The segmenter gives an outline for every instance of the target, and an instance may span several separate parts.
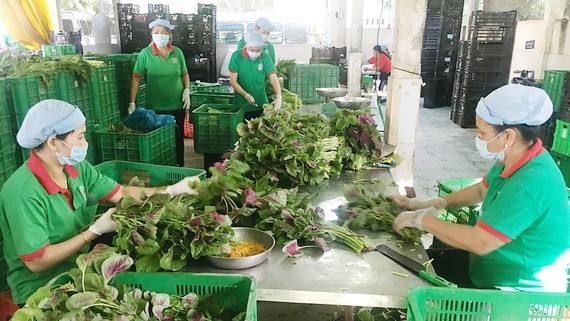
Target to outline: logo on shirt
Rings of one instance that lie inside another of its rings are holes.
[[[259,63],[257,67],[258,71],[264,70],[263,69],[263,64],[261,63]]]
[[[86,194],[86,192],[84,186],[80,186],[80,188],[79,189],[81,194],[85,200],[87,199]]]
[[[263,51],[267,54],[269,54],[269,50],[267,49],[266,49]]]
[[[177,58],[172,58],[171,60],[173,64],[178,64],[178,62]]]

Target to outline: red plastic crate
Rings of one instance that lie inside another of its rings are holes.
[[[194,131],[193,124],[190,123],[189,116],[189,112],[186,112],[184,123],[184,137],[189,138],[193,138],[194,134]]]

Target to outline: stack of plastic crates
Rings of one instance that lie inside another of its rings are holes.
[[[15,171],[17,167],[16,152],[15,135],[12,131],[11,118],[6,97],[6,93],[5,88],[6,82],[4,79],[0,79],[0,190],[11,174]]]
[[[176,149],[175,142],[174,123],[152,131],[147,133],[124,133],[110,132],[108,128],[103,128],[96,131],[95,136],[98,147],[99,155],[99,160],[102,162],[116,160],[121,160],[151,164],[168,165],[176,165],[176,157],[175,153]]]
[[[297,94],[302,101],[308,103],[321,103],[326,101],[325,97],[319,96],[316,92],[316,88],[337,88],[339,85],[339,67],[337,66],[325,64],[297,64],[288,77],[288,90]]]
[[[63,45],[42,45],[42,55],[45,57],[60,57],[66,55],[72,55],[76,54],[76,49],[75,45],[71,44],[65,44]]]
[[[562,108],[564,112],[568,112],[570,108],[568,108],[570,103],[570,71],[562,70],[546,70],[544,73],[544,78],[542,82],[542,87],[544,91],[548,94],[552,101],[553,105],[553,110],[558,111]]]
[[[252,277],[243,275],[215,274],[177,273],[120,273],[113,280],[114,285],[122,284],[132,288],[137,288],[142,290],[168,294],[182,297],[190,293],[194,293],[199,296],[212,295],[216,297],[226,312],[232,315],[237,315],[238,313],[245,312],[245,321],[257,321],[257,312],[256,297],[257,289],[255,281]]]
[[[188,137],[193,138],[194,134],[194,126],[192,116],[192,111],[205,104],[224,104],[228,105],[233,103],[234,94],[230,92],[228,88],[217,83],[191,82],[190,85],[191,111],[187,113],[187,119],[185,122],[185,136]]]
[[[226,151],[234,149],[235,143],[239,140],[239,136],[237,132],[237,128],[238,124],[242,123],[244,119],[244,114],[243,110],[240,106],[219,104],[205,104],[192,112],[193,116],[194,132],[194,148],[196,152],[204,154],[212,154],[225,153]]]
[[[570,294],[564,293],[516,292],[510,292],[495,290],[481,290],[457,288],[419,287],[411,290],[408,296],[407,311],[407,321],[428,321],[432,320],[443,321],[468,320],[502,321],[509,320],[537,320],[564,321],[570,319]]]

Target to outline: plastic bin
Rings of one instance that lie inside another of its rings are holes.
[[[335,88],[339,86],[339,67],[334,65],[322,64],[297,64],[289,76],[288,81],[288,88],[291,92],[296,93],[303,102],[314,103],[324,102],[326,101],[325,97],[319,96],[316,92],[316,88]]]
[[[570,156],[570,132],[569,134],[570,127],[570,123],[557,119],[556,122],[556,130],[554,135],[554,139],[553,143],[552,150],[566,156]]]
[[[169,185],[176,183],[188,176],[200,176],[201,180],[205,178],[206,174],[205,170],[200,169],[186,168],[158,165],[121,161],[108,161],[95,166],[100,172],[121,184],[127,184],[135,175],[140,180],[145,182],[145,186],[152,187],[157,187]]]
[[[10,114],[8,107],[7,99],[6,94],[6,83],[5,78],[0,78],[0,117],[9,116]]]
[[[191,104],[191,108],[196,109],[201,106],[205,104],[224,104],[228,105],[233,104],[234,95],[233,93],[209,92],[190,92]]]
[[[58,99],[65,101],[73,105],[76,105],[81,110],[88,121],[94,119],[90,89],[89,84],[81,79],[78,78],[70,72],[63,72],[56,75],[55,78],[58,94]]]
[[[570,305],[570,294],[560,293],[514,292],[509,292],[494,290],[481,290],[457,288],[425,287],[419,287],[411,290],[408,295],[407,314],[407,321],[419,321],[436,320],[440,321],[471,320],[501,321],[510,320],[568,320],[570,316],[567,309]]]
[[[10,176],[11,174],[15,172],[17,168],[16,155],[16,150],[15,145],[4,148],[0,151],[0,190],[3,185]]]
[[[99,151],[99,161],[103,162],[115,160],[122,160],[153,164],[166,165],[173,165],[176,163],[175,158],[175,142],[174,123],[147,133],[138,134],[132,133],[117,133],[109,132],[107,128],[100,129],[95,132],[95,139],[97,143]]]
[[[58,93],[56,83],[53,78],[49,83],[45,83],[40,76],[30,76],[32,77],[12,78],[6,78],[7,84],[7,91],[12,94],[7,96],[9,106],[13,106],[13,111],[17,125],[16,130],[20,127],[27,112],[32,106],[41,101],[47,99],[58,99]]]
[[[458,209],[449,209],[440,214],[440,218],[454,223],[467,224],[473,226],[476,224],[479,214],[479,206],[473,206],[469,207],[465,207]],[[467,178],[465,179],[446,179],[438,181],[438,187],[439,189],[438,196],[443,196],[450,193],[464,189],[481,181],[481,178],[473,179],[475,178]]]
[[[192,112],[194,128],[194,148],[197,153],[223,153],[234,148],[235,144],[239,139],[237,131],[237,126],[244,121],[244,113],[241,106],[217,104],[205,104]],[[209,113],[210,108],[220,111],[219,113]]]
[[[119,274],[113,279],[113,284],[123,284],[133,288],[169,294],[174,295],[183,296],[189,293],[194,293],[200,296],[205,295],[216,295],[223,306],[236,314],[244,311],[246,312],[245,321],[253,321],[257,320],[257,313],[256,298],[257,294],[256,282],[252,277],[243,275],[213,274],[175,273],[134,273],[128,272]]]
[[[66,44],[64,45],[42,45],[42,55],[45,57],[60,57],[66,55],[72,55],[76,54],[76,49],[75,45],[70,44]]]
[[[118,99],[117,92],[117,85],[114,65],[108,65],[108,66],[96,68],[89,83],[90,93],[92,98],[93,114],[93,120],[97,126],[105,126],[109,124],[107,121],[114,118],[119,118]]]
[[[554,151],[550,151],[550,153],[553,159],[559,168],[564,178],[567,187],[570,187],[570,156],[566,156],[558,153]]]

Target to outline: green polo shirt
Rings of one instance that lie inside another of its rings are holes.
[[[480,256],[472,254],[470,262],[470,275],[475,286],[483,288],[491,288],[495,286],[511,287],[523,290],[554,292],[566,292],[566,277],[565,266],[569,263],[570,247],[570,214],[564,179],[559,169],[548,152],[543,147],[539,139],[523,158],[508,172],[504,172],[504,166],[501,162],[494,165],[483,180],[483,184],[489,188],[481,207],[481,214],[477,225],[507,243],[503,246],[487,255]]]
[[[154,42],[151,45],[143,49],[139,55],[133,71],[133,76],[146,79],[146,101],[148,108],[157,111],[170,111],[182,109],[183,107],[182,95],[184,87],[181,77],[187,74],[187,68],[184,56],[181,50],[168,44],[169,52],[164,60]]]
[[[7,272],[7,282],[11,289],[14,302],[23,305],[29,296],[56,276],[76,266],[75,260],[80,253],[73,255],[64,262],[46,271],[35,273],[28,269],[23,261],[29,261],[42,256],[49,245],[63,242],[73,237],[93,223],[98,203],[109,199],[119,191],[120,185],[102,174],[86,161],[74,166],[65,166],[65,172],[68,179],[68,190],[60,187],[51,179],[37,155],[32,152],[30,158],[6,182],[0,194],[0,229],[4,245],[0,252],[5,258],[5,266],[0,266],[0,271]],[[88,249],[87,245],[81,252],[85,253]]]
[[[242,95],[238,94],[234,95],[234,104],[244,106],[245,112],[262,110],[262,106],[269,103],[265,87],[266,79],[270,74],[275,73],[275,68],[269,57],[263,53],[257,58],[253,60],[249,57],[245,48],[241,50],[233,53],[228,66],[229,72],[238,74],[238,83],[246,92],[253,96],[258,107],[249,104]]]
[[[274,45],[269,41],[268,41],[263,45],[262,49],[264,53],[270,57],[273,64],[277,63],[276,62]],[[243,37],[238,43],[237,50],[238,51],[240,51],[245,45],[245,41]]]

